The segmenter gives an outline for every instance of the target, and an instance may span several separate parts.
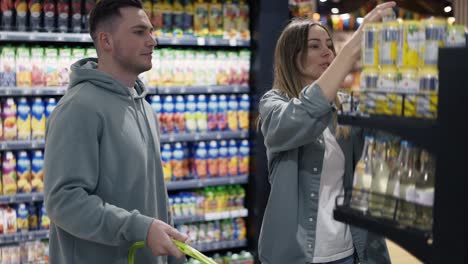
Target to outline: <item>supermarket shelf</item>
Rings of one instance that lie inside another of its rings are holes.
[[[0,205],[3,204],[7,204],[26,203],[39,201],[43,201],[44,197],[43,193],[18,193],[20,194],[10,195],[1,195],[0,198]]]
[[[89,34],[79,33],[65,33],[43,32],[25,32],[5,31],[1,31],[0,37],[0,41],[11,41],[34,42],[73,42],[88,43],[92,43],[92,40]]]
[[[46,87],[0,87],[0,96],[22,96],[41,95],[39,96],[48,95],[52,96],[57,95],[63,95],[67,89],[67,87],[50,87],[44,86]]]
[[[43,149],[45,145],[45,141],[43,140],[31,140],[33,141],[27,140],[28,141],[24,140],[25,141],[4,141],[0,142],[0,151],[21,150],[22,150]]]
[[[199,222],[211,221],[218,220],[236,218],[243,217],[247,217],[248,215],[248,211],[245,207],[243,209],[221,212],[208,213],[204,215],[188,216],[178,217],[174,217],[174,224],[183,224]]]
[[[20,243],[24,242],[37,240],[48,239],[49,237],[49,230],[40,230],[36,231],[32,231],[21,233],[10,234],[6,234],[0,235],[0,245],[11,244]]]
[[[381,130],[398,135],[403,138],[412,142],[420,147],[433,151],[437,147],[436,141],[438,135],[437,130],[437,120],[429,119],[408,118],[393,116],[373,115],[369,116],[350,114],[338,115],[338,123],[345,125],[360,126],[358,127],[372,128]]]
[[[158,37],[156,38],[158,45],[175,46],[218,46],[225,47],[229,46],[234,47],[250,47],[250,41],[248,40],[233,39],[231,40],[216,38],[206,37],[208,38],[191,37],[185,36],[187,37]]]
[[[161,134],[161,143],[184,142],[200,141],[215,140],[239,139],[245,139],[249,137],[248,131],[225,131],[221,132],[214,132],[192,133],[170,134]]]
[[[334,211],[334,218],[339,221],[363,228],[371,232],[384,236],[398,244],[414,255],[416,257],[425,263],[431,263],[433,260],[432,252],[433,254],[432,237],[430,232],[425,232],[421,230],[401,225],[395,222],[369,216],[359,211],[351,209],[347,206],[342,206],[338,205]]]
[[[228,177],[224,177],[205,179],[196,179],[190,180],[176,181],[166,182],[166,186],[169,191],[189,189],[196,188],[201,188],[211,186],[229,185],[244,184],[248,183],[248,175],[238,175],[240,176]]]
[[[216,242],[196,243],[191,244],[194,248],[202,252],[214,251],[228,249],[232,249],[246,247],[247,245],[247,241],[248,240],[245,239],[241,240],[233,240]]]
[[[208,86],[169,86],[152,88],[148,91],[152,94],[158,94],[162,95],[171,94],[211,94],[215,93],[219,94],[224,93],[228,94],[233,93],[248,93],[250,90],[249,86],[245,85],[212,85]]]

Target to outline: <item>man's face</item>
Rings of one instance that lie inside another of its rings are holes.
[[[152,62],[151,64],[153,50],[156,45],[156,43],[152,34],[153,28],[144,10],[132,7],[120,8],[121,16],[113,27],[114,27],[111,37],[113,44],[112,55],[116,63],[129,73],[137,75],[152,68]]]

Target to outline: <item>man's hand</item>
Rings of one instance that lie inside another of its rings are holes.
[[[147,244],[150,249],[154,255],[159,256],[174,256],[178,258],[183,258],[184,254],[176,247],[172,241],[172,238],[179,241],[184,242],[189,238],[187,236],[179,232],[171,226],[159,220],[155,219],[150,226],[147,237]]]

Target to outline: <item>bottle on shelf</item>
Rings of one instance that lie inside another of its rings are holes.
[[[379,138],[376,142],[376,146],[372,160],[373,172],[371,184],[371,192],[369,198],[369,211],[371,215],[380,217],[382,213],[385,197],[390,170],[387,164],[387,141]]]
[[[405,166],[405,173],[401,175],[400,179],[399,188],[399,194],[401,203],[398,208],[397,215],[397,220],[401,223],[407,225],[413,225],[416,216],[415,212],[416,192],[415,186],[416,180],[419,176],[419,172],[416,166],[417,156],[418,150],[415,148],[411,148],[409,152],[408,159],[405,159],[404,168]]]
[[[365,144],[363,150],[362,155],[360,159],[356,165],[354,176],[353,187],[351,198],[351,207],[357,210],[367,212],[369,205],[369,192],[371,187],[372,179],[372,156],[374,145],[374,138],[370,136],[365,136]]]
[[[420,174],[418,178],[416,178],[415,188],[416,190],[416,216],[414,225],[422,229],[427,230],[432,230],[433,215],[434,189],[435,165],[435,161],[433,157],[426,151],[422,151],[420,159]]]

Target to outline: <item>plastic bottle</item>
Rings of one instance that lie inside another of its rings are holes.
[[[186,97],[185,114],[186,128],[188,133],[195,133],[197,130],[197,120],[196,116],[197,106],[196,102],[195,97],[194,95],[189,95]]]
[[[172,157],[172,149],[170,144],[164,144],[161,153],[162,165],[163,169],[164,179],[166,182],[171,180],[172,176],[172,161],[171,163]]]
[[[197,128],[198,132],[206,132],[208,128],[207,117],[207,105],[206,96],[204,95],[199,95],[197,99],[197,105],[196,116]]]

